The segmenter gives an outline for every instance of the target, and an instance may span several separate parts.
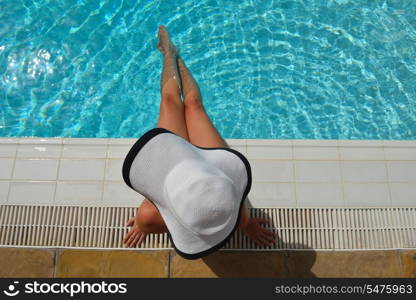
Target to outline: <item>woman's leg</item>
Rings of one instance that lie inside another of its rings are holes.
[[[170,42],[168,34],[164,26],[159,26],[159,40],[158,47],[164,57],[163,69],[160,82],[161,95],[160,112],[157,124],[157,127],[165,128],[189,141],[189,138],[185,122],[184,107],[181,98],[181,81],[177,64],[177,50],[174,45]],[[125,236],[123,240],[124,244],[128,247],[134,247],[141,244],[148,233],[165,233],[167,229],[164,221],[155,205],[146,198],[137,210],[136,216],[128,220],[127,225],[132,227]]]
[[[167,31],[164,26],[159,26],[159,40],[158,47],[164,57],[163,71],[162,72],[160,85],[161,93],[161,98],[159,118],[158,117],[157,127],[161,127],[169,130],[189,141],[189,138],[185,121],[185,115],[184,106],[181,99],[181,80],[178,69],[177,62],[177,58],[178,52],[175,46],[171,42]]]
[[[228,145],[224,139],[220,135],[208,116],[202,103],[202,97],[198,86],[194,78],[182,59],[178,56],[177,60],[183,88],[182,88],[185,110],[185,119],[189,137],[192,144],[202,147],[228,147]]]
[[[182,87],[185,109],[185,117],[188,134],[192,144],[202,147],[230,147],[221,136],[211,121],[204,108],[200,91],[198,86],[194,78],[182,59],[178,56],[178,65],[183,87]],[[266,224],[268,221],[262,218],[250,218],[248,208],[243,204],[240,214],[240,220],[239,229],[258,244],[266,246],[273,243],[275,234],[261,226],[261,224]]]

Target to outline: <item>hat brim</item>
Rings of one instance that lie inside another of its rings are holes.
[[[250,190],[252,181],[250,164],[246,158],[239,152],[233,149],[223,147],[209,148],[200,147],[192,144],[168,130],[163,128],[153,128],[140,137],[132,147],[126,156],[123,165],[122,172],[125,183],[131,188],[146,197],[157,207],[168,228],[168,236],[176,252],[181,256],[187,259],[196,259],[207,255],[223,247],[235,232],[240,222],[240,217],[243,204]],[[188,156],[195,155],[220,169],[232,179],[239,190],[241,195],[241,199],[237,199],[239,209],[235,213],[233,220],[219,235],[201,238],[191,233],[182,225],[165,205],[159,201],[155,201],[155,199],[163,199],[163,182],[165,174],[167,174],[177,160],[182,159],[177,155]],[[176,151],[173,149],[162,149],[165,147],[152,147],[150,141],[154,141],[156,136],[166,133],[170,135],[165,138],[172,138],[173,136],[178,139],[178,144],[182,143],[181,151]],[[229,167],[224,167],[223,159],[233,160],[233,164],[240,168],[243,166],[246,172],[238,178],[236,171]],[[165,164],[156,170],[152,167],[161,163],[153,158],[158,156],[166,158]],[[146,164],[132,170],[132,166],[135,159],[137,164],[137,160],[146,161]],[[186,245],[192,245],[193,251],[187,251]],[[147,187],[152,186],[151,192]],[[158,171],[160,174],[153,174]],[[159,151],[157,155],[153,153]],[[180,154],[177,152],[186,152]]]

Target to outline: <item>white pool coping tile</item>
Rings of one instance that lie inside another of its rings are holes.
[[[122,206],[139,205],[144,200],[144,196],[136,192],[131,189],[123,182],[108,182],[104,184],[103,198],[103,202],[102,200],[103,205],[114,206]]]
[[[390,183],[390,186],[392,202],[393,203],[397,206],[415,206],[416,200],[416,184],[414,183]]]
[[[338,140],[338,146],[344,147],[379,147],[383,146],[383,141],[381,140]]]
[[[6,204],[7,202],[7,201],[9,190],[10,181],[0,181],[0,204]]]
[[[256,207],[272,207],[276,206],[287,207],[292,207],[296,205],[295,188],[294,183],[275,183],[259,182],[254,183],[250,192],[250,199],[255,199]]]
[[[124,160],[125,159],[107,159],[106,163],[105,176],[105,180],[110,181],[123,181],[122,174],[122,167]]]
[[[321,146],[317,145],[302,145],[298,143],[293,146],[293,156],[295,160],[339,160],[339,155],[338,146],[336,145]]]
[[[297,203],[298,207],[344,207],[345,205],[343,198],[342,191],[342,185],[338,183],[297,183],[296,185]]]
[[[53,204],[56,185],[56,181],[13,181],[10,183],[10,187],[8,203],[17,204]]]
[[[247,140],[243,139],[226,139],[226,141],[230,147],[237,146],[241,146],[245,147],[247,144]]]
[[[296,182],[303,183],[313,182],[326,183],[341,183],[341,177],[340,166],[339,161],[295,161],[295,178]]]
[[[5,144],[12,144],[16,145],[18,144],[20,139],[22,138],[18,137],[20,138],[12,138],[4,137],[0,137],[0,147]]]
[[[0,179],[10,179],[12,178],[13,168],[15,160],[12,158],[0,158]]]
[[[416,140],[382,140],[383,146],[386,147],[405,147],[403,148],[410,147],[416,147]]]
[[[390,181],[395,182],[415,182],[416,184],[416,161],[388,161],[387,164],[388,174]]]
[[[104,179],[105,165],[105,160],[93,159],[62,159],[60,165],[58,177],[59,180],[95,180],[99,181]]]
[[[416,161],[416,146],[414,147],[386,147],[385,145],[384,149],[385,157],[386,160],[407,160]]]
[[[18,180],[56,180],[57,176],[59,160],[57,159],[16,159],[12,178]]]
[[[1,143],[0,146],[0,158],[7,158],[14,157],[16,156],[17,144],[11,144],[13,143],[8,144],[4,143]]]
[[[57,145],[61,145],[63,141],[63,139],[58,137],[56,138],[33,138],[27,137],[29,138],[20,138],[18,139],[18,143],[22,145],[26,144],[43,145],[53,145],[51,144]]]
[[[20,144],[17,148],[16,156],[19,158],[58,158],[60,157],[62,152],[62,148],[60,144],[50,144],[42,143],[40,144]]]
[[[339,151],[341,160],[361,160],[366,161],[371,160],[381,160],[381,161],[385,159],[385,155],[383,149],[384,148],[380,145],[381,146],[340,146]]]
[[[107,144],[87,144],[84,142],[81,144],[77,144],[73,143],[69,144],[64,144],[63,148],[62,157],[69,158],[106,158],[107,156]]]
[[[342,140],[278,140],[256,139],[226,139],[230,147],[244,154],[249,160],[252,170],[252,189],[248,197],[253,207],[373,207],[416,206],[416,141]],[[81,138],[0,138],[0,203],[14,204],[99,205],[132,206],[139,205],[144,197],[127,187],[122,178],[121,169],[125,156],[138,138],[97,139]]]
[[[274,182],[293,182],[294,180],[293,161],[265,160],[252,160],[248,162],[250,162],[252,173],[253,181]]]
[[[128,152],[131,148],[133,144],[126,144],[128,145],[122,144],[110,144],[108,145],[107,154],[107,158],[117,158],[124,159]]]
[[[293,156],[293,151],[292,146],[280,146],[266,145],[262,146],[256,145],[252,145],[248,147],[247,148],[247,155],[246,155],[248,159],[274,159],[291,160]]]
[[[277,146],[275,147],[284,146],[293,146],[293,140],[289,140],[281,139],[283,140],[275,139],[246,139],[246,144],[248,147],[251,146]],[[244,140],[242,138],[242,144]]]
[[[387,173],[386,166],[384,161],[341,161],[342,176],[344,182],[354,182],[358,183],[363,182],[387,182]]]
[[[55,203],[61,205],[68,204],[89,205],[92,203],[96,205],[102,205],[103,182],[69,182],[61,181],[57,183],[56,190]]]
[[[365,207],[391,206],[391,202],[389,190],[389,185],[386,183],[345,183],[344,186],[344,191],[345,199],[347,206],[356,207],[358,206]]]
[[[139,138],[109,138],[108,140],[108,144],[111,145],[128,145],[132,146],[138,139]]]
[[[107,145],[109,140],[108,138],[64,138],[63,140],[63,144],[66,145]]]

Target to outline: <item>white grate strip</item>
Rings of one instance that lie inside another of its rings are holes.
[[[238,230],[227,243],[223,249],[251,250],[256,249],[270,250],[285,249],[379,249],[416,248],[416,207],[391,208],[251,208],[251,215],[258,218],[265,218],[269,220],[268,228],[277,234],[277,239],[275,245],[262,247],[253,242]],[[122,239],[128,229],[125,225],[128,219],[134,215],[136,209],[132,207],[41,206],[19,205],[0,205],[0,246],[21,246],[93,248],[123,248]],[[138,248],[143,249],[172,249],[171,244],[166,233],[164,234],[150,234]]]

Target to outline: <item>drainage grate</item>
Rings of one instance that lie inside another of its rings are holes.
[[[275,245],[268,247],[260,247],[250,240],[238,230],[226,244],[224,249],[252,250],[257,249],[269,250],[284,249],[379,249],[402,248],[416,248],[416,207],[406,208],[251,208],[251,215],[255,217],[267,217],[270,221],[269,226],[278,235]],[[134,214],[136,209],[132,207],[93,207],[71,206],[44,206],[0,205],[0,246],[7,246],[72,247],[93,248],[123,248],[122,238],[128,229],[125,225],[126,221]],[[150,234],[138,248],[143,249],[172,249],[167,234]]]

